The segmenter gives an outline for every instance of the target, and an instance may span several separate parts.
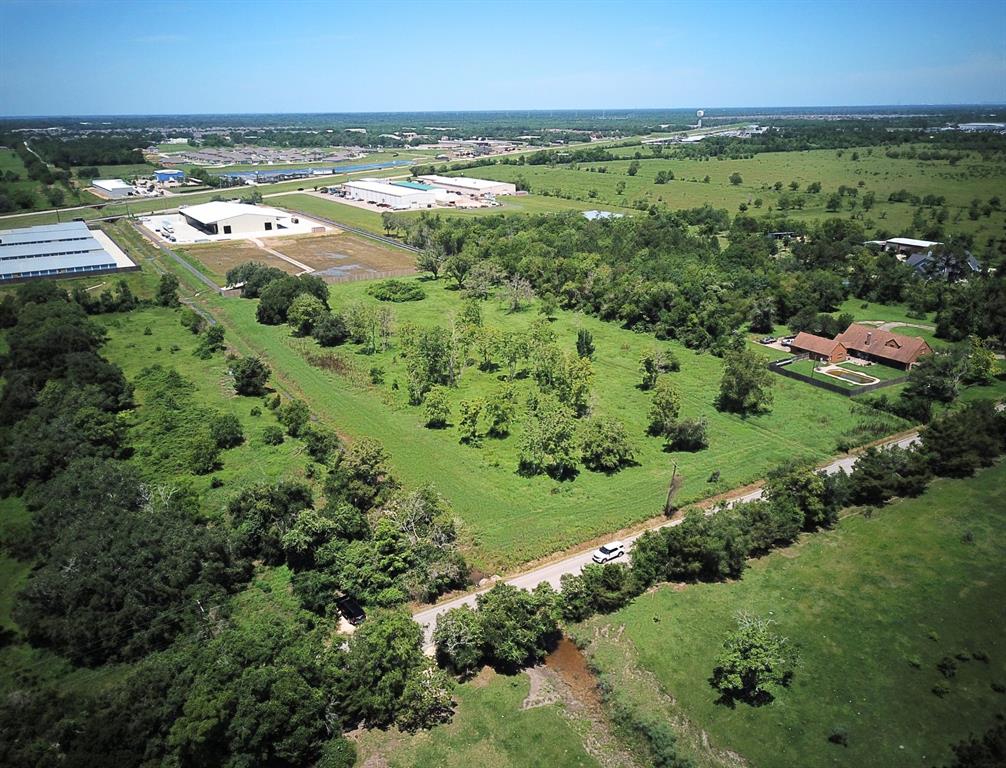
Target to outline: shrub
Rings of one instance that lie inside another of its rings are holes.
[[[632,462],[634,458],[634,450],[630,444],[624,425],[616,419],[605,417],[595,417],[586,421],[583,425],[580,438],[580,445],[582,460],[587,467],[595,471],[606,472],[613,472]]]
[[[218,448],[231,448],[241,444],[245,440],[241,424],[237,417],[232,414],[223,414],[215,417],[210,426],[210,433]]]
[[[440,429],[446,427],[450,419],[451,411],[449,397],[447,388],[439,385],[431,388],[427,394],[424,403],[424,407],[426,419],[425,425],[432,429]]]
[[[672,424],[665,434],[668,443],[672,450],[692,452],[708,448],[708,439],[707,432],[708,422],[704,416],[697,419],[683,419]]]
[[[240,395],[258,396],[264,394],[265,386],[271,372],[268,366],[259,357],[243,357],[232,364],[231,372],[234,378],[235,391]]]
[[[284,432],[279,426],[271,425],[264,429],[262,434],[263,442],[267,445],[278,445],[284,443]]]
[[[417,301],[425,299],[426,295],[421,285],[414,281],[391,279],[379,282],[369,287],[367,293],[380,301],[400,302]]]
[[[320,317],[315,323],[311,333],[320,345],[324,347],[331,347],[344,343],[349,337],[349,333],[342,315],[335,313],[329,313]]]

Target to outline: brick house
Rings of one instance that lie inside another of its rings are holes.
[[[848,356],[848,351],[842,341],[829,339],[804,332],[799,332],[790,346],[791,351],[797,353],[807,353],[811,359],[831,363],[837,363],[846,360]]]
[[[840,342],[848,352],[865,359],[908,370],[922,357],[932,353],[932,349],[924,339],[918,337],[902,335],[879,329],[854,323],[845,331],[836,338],[836,342]]]

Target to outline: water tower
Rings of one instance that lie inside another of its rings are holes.
[[[699,109],[696,113],[697,119],[697,123],[696,127],[701,129],[702,125],[702,119],[704,115],[704,110]]]

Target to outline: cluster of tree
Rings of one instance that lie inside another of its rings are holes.
[[[345,592],[370,605],[394,606],[408,600],[428,600],[466,583],[468,569],[457,549],[457,526],[447,503],[431,486],[410,492],[400,489],[386,467],[386,455],[375,441],[362,440],[345,449],[337,449],[325,482],[325,505],[317,508],[308,485],[290,480],[244,488],[228,505],[228,516],[235,533],[237,551],[244,556],[275,565],[286,564],[294,571],[293,587],[303,606],[323,617],[338,618],[336,599]],[[300,420],[296,415],[282,414],[280,418],[293,425]],[[311,427],[298,427],[309,443]]]
[[[402,224],[405,240],[423,250],[419,266],[435,275],[445,271],[474,295],[483,295],[499,286],[521,286],[566,308],[585,311],[639,330],[654,332],[660,338],[676,338],[690,347],[721,353],[730,347],[734,334],[749,320],[764,328],[800,313],[832,313],[849,292],[842,280],[850,247],[864,251],[862,228],[823,224],[819,239],[828,244],[819,254],[814,247],[773,259],[774,242],[764,236],[766,223],[740,216],[734,220],[726,249],[714,236],[729,220],[725,213],[707,207],[676,213],[651,211],[649,215],[595,223],[574,215],[520,218],[498,216],[463,220],[423,214]]]
[[[158,140],[159,134],[139,132],[120,134],[96,134],[68,138],[40,135],[33,136],[30,140],[31,147],[48,162],[62,169],[69,170],[74,166],[136,165],[145,163],[142,152],[138,147],[144,147]]]
[[[558,624],[561,613],[561,597],[545,582],[530,592],[501,582],[477,597],[475,609],[465,606],[449,610],[439,617],[433,635],[439,663],[461,677],[468,677],[486,663],[504,672],[513,672],[525,666],[537,663],[552,649],[561,635]]]
[[[136,378],[144,400],[139,446],[131,446],[117,412],[131,404],[132,387],[98,354],[104,336],[79,305],[50,283],[27,283],[4,304],[9,346],[0,410],[5,492],[22,493],[32,522],[4,543],[9,552],[35,563],[14,605],[13,616],[28,642],[55,651],[79,666],[133,661],[111,684],[69,698],[57,687],[33,683],[0,704],[0,762],[16,764],[92,765],[96,761],[131,766],[168,763],[182,766],[259,764],[348,768],[356,756],[341,732],[361,724],[419,729],[451,717],[451,680],[423,655],[421,630],[404,611],[374,610],[344,650],[330,641],[337,619],[333,598],[349,591],[371,605],[394,605],[409,599],[428,599],[465,583],[468,569],[456,549],[456,525],[447,504],[430,487],[406,494],[389,475],[379,446],[364,442],[342,451],[334,435],[313,424],[304,404],[269,399],[287,433],[302,438],[317,462],[336,456],[325,484],[327,505],[316,510],[309,487],[293,481],[252,487],[235,494],[224,516],[206,524],[196,493],[163,480],[195,454],[186,441],[209,439],[211,451],[236,445],[242,438],[239,420],[199,409],[184,378],[155,365]],[[247,585],[255,563],[287,564],[293,572],[293,589],[306,608],[256,614],[254,623],[231,621],[231,594]],[[269,371],[259,360],[231,361],[237,386],[261,390]],[[123,461],[132,449],[135,456],[155,445],[162,451],[157,461]]]
[[[52,283],[38,282],[19,286],[12,301],[5,301],[4,323],[8,328],[8,351],[3,362],[5,383],[0,399],[0,484],[5,493],[21,493],[34,482],[45,482],[76,458],[121,456],[126,450],[125,425],[117,414],[131,404],[132,390],[119,368],[107,362],[98,352],[105,339],[104,330],[89,320],[83,309]]]

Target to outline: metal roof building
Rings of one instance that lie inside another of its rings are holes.
[[[267,206],[221,201],[214,201],[203,204],[181,207],[179,212],[191,226],[208,234],[250,234],[273,231],[284,228],[290,223],[297,223],[297,218],[287,212]]]
[[[516,184],[461,176],[453,177],[448,177],[437,175],[424,175],[418,177],[419,181],[425,182],[434,186],[459,194],[479,197],[516,194]]]
[[[73,276],[77,274],[135,269],[135,265],[102,233],[93,233],[82,221],[0,231],[0,283],[58,276]]]
[[[437,191],[431,187],[417,188],[400,184],[391,184],[376,180],[354,180],[342,184],[334,189],[344,195],[347,199],[367,202],[397,210],[433,207],[438,199]]]
[[[119,198],[126,197],[134,192],[133,186],[120,179],[97,179],[92,181],[92,186],[106,197],[113,198]]]
[[[154,171],[153,175],[158,182],[181,181],[185,180],[185,175],[184,171],[177,169],[160,169]]]

